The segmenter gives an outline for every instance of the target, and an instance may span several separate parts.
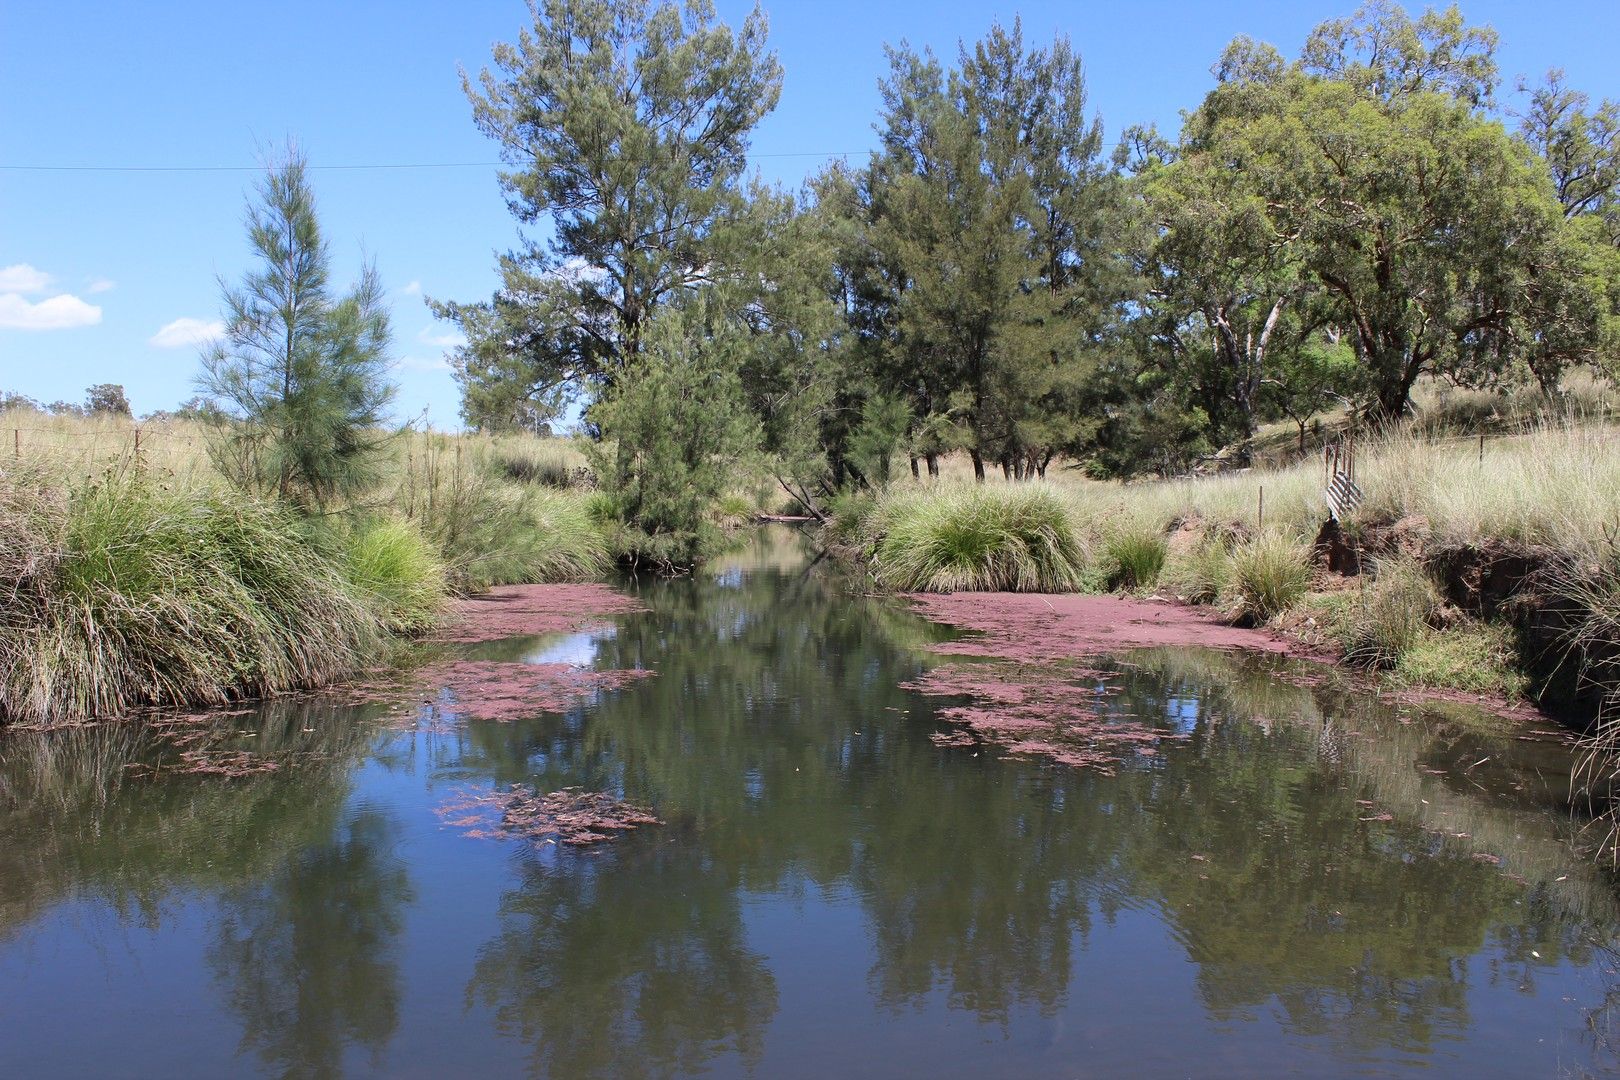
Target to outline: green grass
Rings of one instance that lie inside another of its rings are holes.
[[[387,627],[397,633],[419,633],[431,627],[436,621],[446,599],[448,585],[445,567],[437,549],[414,525],[399,518],[383,517],[361,522],[345,540],[343,568],[346,579],[364,595]]]
[[[1234,589],[1240,602],[1242,615],[1250,622],[1263,623],[1283,613],[1301,600],[1309,589],[1311,574],[1307,553],[1301,544],[1280,532],[1268,532],[1237,548],[1232,555],[1232,574]]]
[[[352,669],[386,640],[384,623],[298,518],[280,507],[216,489],[172,488],[123,471],[65,488],[48,473],[17,468],[0,475],[0,590],[9,598],[0,616],[0,719],[37,721],[117,714],[136,706],[210,704],[331,681]]]
[[[1110,589],[1126,589],[1151,588],[1157,581],[1164,567],[1169,550],[1162,532],[1138,528],[1116,534],[1107,540],[1104,549],[1106,587]]]
[[[889,587],[905,590],[945,592],[961,590],[1068,591],[1078,586],[1085,564],[1085,553],[1057,495],[1040,485],[1015,487],[941,487],[882,502],[863,519],[864,527],[875,531],[871,539],[873,564],[878,577]]]
[[[1518,699],[1526,693],[1527,679],[1517,668],[1517,661],[1508,632],[1501,626],[1470,623],[1441,630],[1426,630],[1409,644],[1396,663],[1392,674],[1398,682],[1410,686],[1459,691]]]

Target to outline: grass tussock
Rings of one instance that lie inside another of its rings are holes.
[[[1171,560],[1165,575],[1172,590],[1180,597],[1190,603],[1204,605],[1216,604],[1230,591],[1233,581],[1233,563],[1231,553],[1221,538],[1206,538],[1189,550]]]
[[[1392,668],[1433,629],[1439,626],[1441,599],[1435,585],[1421,564],[1412,558],[1402,556],[1378,560],[1373,567],[1370,581],[1366,581],[1359,600],[1350,611],[1341,635],[1347,661],[1370,668]]]
[[[449,450],[453,443],[428,443],[420,455],[412,455],[389,502],[436,546],[444,563],[451,590],[465,594],[500,584],[581,580],[600,576],[610,561],[603,529],[592,518],[591,507],[601,494],[579,489],[558,490],[542,485],[518,485],[505,480],[489,464]]]
[[[349,583],[366,598],[387,627],[395,633],[415,634],[429,629],[436,621],[446,598],[448,587],[446,568],[433,544],[412,524],[396,517],[383,517],[361,522],[347,538],[343,555],[343,571]]]
[[[1311,577],[1308,552],[1299,542],[1280,532],[1267,532],[1238,547],[1233,553],[1231,560],[1233,587],[1240,604],[1240,614],[1247,621],[1257,624],[1267,622],[1291,608],[1304,597],[1309,588]]]
[[[1150,529],[1136,528],[1116,534],[1107,540],[1104,549],[1106,587],[1110,589],[1150,589],[1159,579],[1168,555],[1168,547],[1162,532]]]
[[[862,519],[863,527],[876,532],[871,538],[873,563],[878,577],[888,586],[904,590],[946,592],[962,590],[1067,591],[1078,587],[1085,565],[1085,554],[1060,500],[1049,490],[1036,484],[1019,487],[941,487],[882,502]]]
[[[294,515],[274,505],[208,488],[170,488],[129,473],[112,473],[64,490],[46,473],[14,467],[0,478],[0,718],[31,720],[117,714],[135,706],[205,704],[328,682],[350,670],[385,640],[383,621]]]

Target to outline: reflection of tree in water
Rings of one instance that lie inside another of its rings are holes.
[[[468,996],[494,1009],[499,1030],[532,1044],[536,1073],[561,1076],[648,1077],[698,1072],[713,1057],[730,1052],[754,1066],[763,1052],[765,1030],[777,1009],[777,986],[763,956],[748,949],[734,880],[699,854],[640,837],[624,841],[621,850],[599,857],[567,852],[555,867],[527,864],[522,884],[504,897],[496,936],[480,950]]]
[[[1287,1026],[1300,1033],[1341,1039],[1350,1050],[1429,1049],[1438,1034],[1463,1035],[1471,1024],[1467,1006],[1470,986],[1507,977],[1522,985],[1538,968],[1591,957],[1582,940],[1590,925],[1572,894],[1556,897],[1547,883],[1517,883],[1465,843],[1423,824],[1424,803],[1445,804],[1443,778],[1418,789],[1409,782],[1429,746],[1453,736],[1446,729],[1400,724],[1378,711],[1264,679],[1263,710],[1241,693],[1251,683],[1236,669],[1219,682],[1162,669],[1125,678],[1138,711],[1176,693],[1198,697],[1200,714],[1190,743],[1152,769],[1122,775],[1115,791],[1116,809],[1143,823],[1125,850],[1133,889],[1158,903],[1199,966],[1198,986],[1216,1018],[1248,1017],[1274,1000]],[[1517,866],[1547,853],[1556,834],[1534,835],[1552,821],[1493,803],[1473,801],[1466,824]],[[1330,768],[1321,760],[1322,704],[1329,700],[1363,736],[1336,742],[1345,760]],[[1256,715],[1288,718],[1266,728],[1229,719]],[[1503,958],[1480,954],[1494,944]]]
[[[1495,979],[1532,980],[1541,966],[1587,957],[1579,930],[1613,925],[1613,907],[1569,861],[1553,814],[1414,769],[1416,763],[1495,754],[1504,740],[1424,721],[1402,726],[1377,704],[1279,682],[1272,671],[1229,658],[1189,664],[1186,653],[1136,657],[1114,707],[1178,720],[1192,737],[1116,777],[1012,763],[928,743],[933,705],[895,687],[927,661],[913,648],[934,633],[885,603],[854,597],[823,577],[775,569],[708,582],[655,584],[643,592],[654,613],[627,620],[597,654],[601,667],[652,666],[659,677],[569,716],[468,729],[461,765],[496,782],[609,789],[652,806],[669,824],[666,838],[627,844],[592,871],[531,868],[524,888],[508,895],[501,933],[483,949],[473,989],[557,1073],[635,1071],[634,1055],[601,1048],[627,1045],[646,1055],[645,1073],[700,1066],[705,1055],[753,1046],[775,1005],[768,971],[743,936],[734,895],[854,887],[872,929],[871,991],[890,1010],[924,1005],[936,995],[986,1021],[1008,1023],[1019,1008],[1055,1013],[1079,964],[1073,941],[1125,907],[1155,910],[1197,965],[1197,986],[1212,1017],[1245,1018],[1268,1006],[1291,1031],[1341,1040],[1345,1050],[1422,1049],[1469,1024],[1468,991]],[[707,1010],[649,995],[641,969],[693,979]],[[1471,855],[1488,850],[1531,879],[1527,886]],[[1442,826],[1473,834],[1474,841],[1441,839]],[[693,897],[667,911],[665,897]]]
[[[399,828],[381,813],[367,809],[342,825],[325,841],[302,848],[266,878],[230,888],[220,898],[221,913],[207,957],[228,1006],[243,1025],[241,1051],[254,1053],[267,1065],[291,1076],[340,1076],[346,1047],[354,1043],[379,1055],[395,1031],[401,994],[396,949],[406,907],[413,898],[405,863],[393,852]]]
[[[164,901],[178,890],[222,887],[268,871],[290,853],[331,833],[348,792],[353,765],[371,741],[371,729],[346,709],[282,699],[266,703],[251,716],[222,719],[223,730],[251,729],[255,737],[241,743],[274,757],[289,756],[297,762],[274,772],[234,780],[166,774],[156,781],[139,776],[127,766],[173,760],[174,750],[159,733],[138,723],[111,723],[52,733],[0,732],[0,939],[67,895],[96,898],[127,918],[153,928],[161,923]]]

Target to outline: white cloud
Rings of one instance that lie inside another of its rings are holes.
[[[14,292],[0,295],[0,328],[28,330],[48,330],[72,328],[100,324],[102,317],[102,309],[70,294],[62,294],[33,303]],[[11,267],[0,273],[6,273],[27,267]]]
[[[422,283],[418,280],[412,280],[399,291],[406,295],[420,295],[422,292]]]
[[[86,292],[90,294],[96,294],[108,291],[116,287],[116,282],[110,279],[104,278],[100,278],[91,281],[86,287]]]
[[[190,317],[181,317],[161,327],[149,340],[149,345],[157,348],[172,349],[206,344],[222,336],[225,332],[225,324],[220,321],[207,321]]]
[[[442,348],[460,347],[467,344],[467,339],[458,331],[450,331],[435,333],[434,327],[426,327],[418,333],[418,340],[427,345]]]
[[[443,358],[426,359],[415,357],[407,356],[399,359],[396,363],[396,367],[407,370],[426,372],[447,371],[451,370],[451,365]]]
[[[39,270],[28,264],[16,264],[0,268],[0,293],[36,293],[46,291],[52,280],[51,275]]]

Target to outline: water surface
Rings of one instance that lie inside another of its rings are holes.
[[[1299,686],[1287,663],[1191,650],[1128,654],[1076,688],[1112,712],[1187,735],[1106,775],[930,743],[940,702],[899,687],[941,659],[926,647],[950,636],[816,565],[793,534],[775,530],[693,580],[629,583],[650,610],[595,631],[465,646],[466,656],[658,672],[565,712],[501,724],[334,704],[281,702],[225,719],[237,748],[278,761],[277,771],[232,780],[149,772],[169,751],[135,727],[0,737],[0,1076],[845,1076],[1557,1076],[1611,1072],[1618,914],[1612,882],[1573,854],[1566,749],[1463,711],[1428,713],[1330,684]],[[666,823],[589,850],[464,837],[433,811],[458,791],[516,784],[608,790],[654,808]]]

